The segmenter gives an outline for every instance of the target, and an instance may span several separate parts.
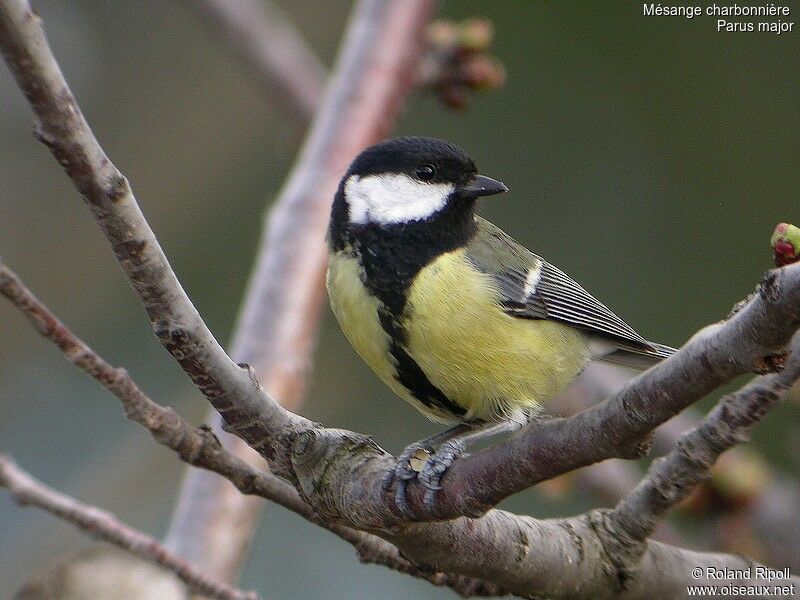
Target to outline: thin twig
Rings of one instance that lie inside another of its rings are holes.
[[[118,520],[114,515],[95,507],[81,503],[44,485],[17,467],[9,457],[0,453],[0,487],[7,488],[16,502],[22,506],[35,506],[66,520],[93,537],[116,545],[143,559],[152,561],[174,573],[194,592],[219,600],[257,600],[261,598],[254,592],[244,592],[209,576],[181,558],[167,551],[156,539],[134,529]]]
[[[717,537],[721,545],[731,547],[735,551],[742,547],[737,542],[751,534],[757,536],[758,543],[765,549],[772,562],[800,569],[800,521],[797,517],[800,512],[800,485],[797,480],[782,473],[779,468],[734,447],[726,453],[725,460],[716,462],[707,489],[701,491],[701,499],[690,503],[693,516],[699,515],[712,518],[716,521],[734,519],[740,524],[734,537],[726,535],[726,528],[716,527]],[[693,406],[655,430],[653,440],[653,453],[658,456],[670,452],[682,435],[702,422],[704,415]],[[758,478],[741,478],[742,470],[758,468]],[[752,464],[757,460],[757,468]]]
[[[265,97],[274,99],[276,106],[291,113],[301,125],[306,125],[314,115],[321,102],[326,78],[325,68],[307,44],[298,30],[281,9],[270,0],[190,0],[185,3],[187,7],[196,11],[224,45],[228,46],[256,79],[264,92]]]
[[[16,274],[0,259],[0,295],[4,296],[26,316],[40,334],[58,346],[68,360],[97,380],[121,401],[127,417],[148,429],[157,442],[175,451],[181,459],[189,464],[218,473],[233,483],[242,493],[260,495],[270,499],[273,482],[293,488],[273,475],[260,472],[222,447],[212,432],[206,428],[195,427],[169,407],[164,407],[151,400],[133,381],[125,369],[112,366],[63,324],[24,284]]]
[[[37,120],[37,135],[50,149],[85,199],[93,215],[110,242],[117,258],[148,313],[154,333],[230,426],[251,442],[267,443],[261,423],[274,423],[280,430],[310,427],[310,422],[285,410],[266,394],[248,369],[240,367],[226,354],[198,313],[169,264],[152,230],[143,215],[126,179],[106,156],[83,116],[48,45],[39,17],[25,0],[1,0],[0,5],[0,49],[13,74],[34,110]]]
[[[739,549],[738,541],[751,534],[756,536],[760,547],[766,550],[771,562],[800,569],[800,520],[796,517],[800,511],[800,486],[796,480],[781,473],[778,468],[740,449],[734,448],[727,452],[724,460],[715,464],[707,489],[700,491],[701,496],[680,509],[691,511],[693,517],[699,516],[715,521],[733,519],[748,531],[739,530],[735,536],[726,535],[727,528],[712,527],[713,540],[722,548]],[[636,463],[611,459],[571,473],[553,484],[558,494],[573,482],[580,492],[589,491],[605,505],[614,506],[641,480],[643,473]],[[618,392],[629,379],[621,370],[592,365],[577,384],[555,402],[553,413],[565,415],[575,414]],[[705,416],[696,407],[689,407],[653,431],[653,455],[660,456],[669,453],[682,435],[700,423]],[[654,534],[662,541],[679,544],[686,537],[665,520]],[[742,469],[758,468],[758,479],[740,477]]]

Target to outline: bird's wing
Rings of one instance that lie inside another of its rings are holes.
[[[529,251],[500,229],[482,218],[476,216],[477,232],[467,245],[467,257],[476,268],[494,278],[502,295],[503,308],[507,313],[520,318],[535,319],[551,319],[577,327],[614,342],[616,349],[610,349],[608,360],[635,367],[627,354],[632,353],[640,356],[652,364],[674,352],[672,348],[650,343],[561,270]]]

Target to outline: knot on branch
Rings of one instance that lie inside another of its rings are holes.
[[[348,484],[366,479],[364,471],[379,458],[385,458],[390,456],[374,442],[371,437],[345,430],[322,428],[308,428],[297,434],[291,446],[291,465],[298,484],[298,490],[307,502],[321,515],[328,518],[339,519],[346,506],[348,511],[348,521],[358,520],[352,513],[360,495],[366,495],[369,491]]]
[[[759,357],[756,361],[753,369],[754,373],[761,375],[772,373],[777,373],[783,370],[784,367],[788,358],[788,351],[784,350],[778,352]]]
[[[706,447],[698,448],[690,443],[684,444],[679,443],[676,450],[681,456],[682,460],[673,461],[671,465],[666,465],[666,458],[662,457],[653,463],[653,470],[650,476],[651,482],[651,495],[653,503],[659,507],[673,506],[682,500],[695,485],[711,477],[710,469],[714,462]],[[654,521],[648,525],[655,525]],[[703,474],[697,476],[698,472]]]
[[[600,509],[591,511],[584,517],[588,526],[594,531],[602,547],[606,559],[604,569],[615,583],[618,591],[624,590],[630,580],[636,576],[639,562],[646,548],[646,542],[635,538],[626,531],[624,524],[617,519],[610,518],[617,513],[608,509]]]
[[[104,194],[113,202],[118,202],[124,199],[130,195],[131,191],[129,183],[126,177],[121,174],[120,172],[115,170],[110,177]]]
[[[767,272],[760,283],[757,288],[757,292],[763,301],[770,304],[776,303],[780,297],[780,285],[783,273],[780,269],[774,269]]]

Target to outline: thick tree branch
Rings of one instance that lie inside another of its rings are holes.
[[[480,519],[461,518],[447,523],[428,523],[407,527],[396,533],[383,535],[400,548],[403,555],[432,568],[476,576],[492,582],[523,598],[562,600],[657,599],[661,600],[684,599],[687,595],[687,585],[704,582],[692,579],[692,569],[713,570],[754,568],[758,564],[746,558],[723,554],[694,552],[648,540],[641,560],[635,569],[622,567],[617,556],[613,561],[609,555],[610,540],[617,540],[607,529],[605,511],[593,511],[586,515],[561,519],[543,520],[517,516],[493,509]],[[713,584],[762,585],[765,581],[754,576],[750,579],[722,579]],[[787,582],[800,587],[800,578],[794,577]]]
[[[486,20],[470,20],[458,25],[439,23],[427,27],[427,45],[423,53],[420,41],[424,22],[414,15],[431,11],[426,2],[396,2],[372,28],[385,30],[376,36],[368,61],[372,62],[352,77],[337,80],[352,87],[351,108],[338,114],[339,121],[312,154],[324,158],[298,163],[293,179],[301,173],[334,173],[324,185],[306,177],[305,181],[321,187],[302,194],[288,192],[294,187],[288,184],[271,211],[230,353],[235,361],[251,364],[258,380],[282,406],[296,412],[301,404],[321,302],[322,270],[327,258],[320,244],[329,212],[330,196],[321,191],[335,185],[339,173],[358,150],[387,134],[410,88],[407,73],[416,70],[413,87],[433,88],[445,102],[462,108],[468,92],[495,89],[503,82],[503,67],[486,53],[492,41],[492,27]],[[190,471],[184,484],[167,539],[168,546],[230,581],[243,561],[262,506],[256,499],[242,497],[231,486],[203,471]],[[280,63],[286,44],[264,43],[276,26],[252,0],[205,0],[191,5],[203,11],[264,83],[268,83],[272,72]],[[213,409],[209,418],[224,445],[250,462],[258,459],[246,443],[221,431],[218,416]],[[342,94],[330,94],[325,103],[342,102]],[[444,29],[454,32],[452,36],[435,35]],[[383,124],[369,132],[372,120]],[[310,81],[314,73],[298,72]],[[276,7],[268,4],[266,12],[272,13]],[[287,78],[296,79],[299,73],[289,73]],[[278,52],[277,59],[266,55]]]
[[[794,265],[768,273],[755,296],[728,321],[707,327],[696,335],[672,357],[634,379],[612,398],[567,419],[555,419],[534,424],[505,444],[493,447],[456,462],[446,476],[434,518],[450,518],[463,514],[477,514],[508,496],[556,475],[609,458],[636,458],[652,430],[717,387],[744,373],[769,370],[779,366],[787,344],[800,324],[800,266]],[[413,485],[415,504],[421,507],[422,486]]]
[[[233,484],[239,493],[258,496],[272,501],[323,527],[353,545],[363,562],[377,564],[451,588],[460,593],[472,595],[496,595],[501,591],[495,586],[460,576],[433,572],[419,568],[402,558],[395,547],[376,536],[324,521],[302,499],[290,484],[270,473],[258,470],[239,457],[223,447],[210,429],[193,426],[170,408],[159,405],[148,397],[136,384],[124,369],[113,367],[70,330],[30,291],[13,271],[0,260],[0,295],[4,296],[26,316],[39,333],[59,347],[68,360],[97,380],[121,401],[127,417],[148,429],[157,442],[173,450],[188,464],[220,475]],[[198,571],[209,574],[194,563],[190,563]]]
[[[779,366],[789,340],[800,324],[800,265],[792,265],[769,272],[757,294],[727,322],[708,327],[698,334],[674,356],[631,382],[611,399],[566,419],[552,419],[533,424],[520,435],[503,444],[494,446],[455,462],[446,476],[433,514],[421,513],[427,518],[451,518],[464,514],[477,516],[507,495],[554,476],[604,459],[638,457],[652,430],[715,387],[747,371]],[[308,493],[314,493],[315,479],[324,469],[327,489],[319,495],[324,504],[330,491],[347,500],[351,515],[359,512],[357,528],[382,528],[405,522],[385,496],[379,477],[365,477],[358,467],[366,460],[376,461],[376,473],[391,467],[392,460],[364,439],[337,431],[317,429],[303,432],[301,444],[296,445],[293,465],[301,486]],[[423,508],[420,485],[410,485],[412,506]]]
[[[314,115],[321,102],[326,78],[325,68],[303,39],[301,34],[279,7],[269,0],[191,0],[185,3],[187,7],[197,12],[224,45],[229,46],[236,56],[256,78],[266,97],[275,100],[274,104],[291,113],[300,124],[306,125]]]
[[[9,457],[0,454],[0,487],[7,488],[16,502],[22,506],[35,506],[70,522],[91,536],[118,546],[144,559],[152,561],[172,572],[184,582],[191,591],[219,600],[258,600],[259,596],[254,592],[244,592],[212,578],[180,558],[170,553],[155,539],[128,526],[109,513],[98,508],[81,503],[46,486],[18,468]]]

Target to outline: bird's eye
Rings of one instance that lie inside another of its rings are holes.
[[[434,166],[429,164],[425,164],[417,167],[415,174],[418,179],[422,181],[431,181],[436,175],[436,170]]]

